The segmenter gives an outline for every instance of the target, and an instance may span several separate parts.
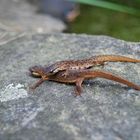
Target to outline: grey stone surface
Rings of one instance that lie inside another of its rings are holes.
[[[83,85],[83,92],[82,97],[75,97],[71,94],[73,91],[74,85],[68,85],[47,81],[45,82],[32,93],[28,89],[29,85],[31,85],[38,80],[29,76],[28,75],[28,67],[38,64],[44,65],[50,64],[59,60],[72,59],[81,59],[100,54],[116,54],[139,58],[140,60],[140,43],[132,43],[104,36],[98,36],[59,34],[54,34],[34,35],[11,33],[5,33],[9,40],[5,41],[1,39],[0,44],[0,139],[3,140],[88,140],[136,140],[140,139],[140,92],[117,83],[102,79],[97,79],[86,81]],[[140,85],[140,64],[124,63],[109,63],[104,68],[104,69],[124,77]]]
[[[2,29],[8,31],[13,31],[20,32],[24,31],[28,32],[47,33],[57,32],[61,32],[66,29],[66,25],[63,22],[48,15],[44,15],[38,14],[36,12],[36,7],[32,6],[28,3],[27,4],[27,0],[0,0],[0,29]]]

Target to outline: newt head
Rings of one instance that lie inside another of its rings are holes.
[[[47,76],[49,75],[45,74],[45,70],[44,67],[43,67],[39,65],[40,66],[34,66],[29,68],[30,74],[30,75],[34,77],[41,78],[42,77],[47,79]]]

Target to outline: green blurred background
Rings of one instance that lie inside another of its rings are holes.
[[[108,35],[117,38],[129,41],[140,41],[140,17],[139,15],[124,13],[117,11],[110,10],[108,9],[95,6],[88,5],[82,4],[80,7],[81,14],[80,15],[76,20],[75,22],[70,25],[71,31],[71,32],[76,33],[83,33],[97,35]],[[133,6],[137,7],[138,10],[140,5],[140,3],[134,3],[135,0],[125,0],[125,4],[130,5],[128,6]]]

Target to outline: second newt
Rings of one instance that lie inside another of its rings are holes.
[[[124,56],[116,55],[97,55],[99,56],[94,56],[87,59],[77,60],[70,60],[60,61],[53,64],[49,66],[44,67],[44,71],[45,70],[47,75],[52,75],[60,71],[67,70],[65,71],[72,70],[89,69],[89,68],[99,65],[104,65],[105,62],[125,62],[140,63],[140,60],[138,59],[136,59]],[[66,72],[65,74],[67,74]]]

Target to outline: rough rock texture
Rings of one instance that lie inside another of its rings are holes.
[[[20,32],[23,31],[43,33],[61,32],[66,29],[66,27],[64,23],[58,19],[53,18],[48,15],[44,15],[38,14],[36,12],[36,7],[31,6],[28,2],[27,4],[27,0],[0,0],[0,29],[3,29],[7,31],[16,31]]]
[[[48,81],[45,82],[35,90],[34,94],[28,90],[29,85],[32,85],[37,79],[28,76],[28,67],[38,64],[44,65],[50,64],[59,60],[72,59],[81,59],[100,54],[116,54],[128,56],[140,59],[140,43],[132,43],[104,36],[73,35],[65,34],[28,35],[28,34],[7,33],[9,40],[6,41],[1,39],[0,44],[0,113],[0,139],[5,140],[80,140],[136,140],[140,139],[140,92],[117,83],[102,79],[97,79],[86,81],[83,85],[83,92],[82,97],[74,97],[72,94],[74,86]],[[140,64],[127,63],[109,63],[103,68],[114,73],[122,76],[140,85]]]

